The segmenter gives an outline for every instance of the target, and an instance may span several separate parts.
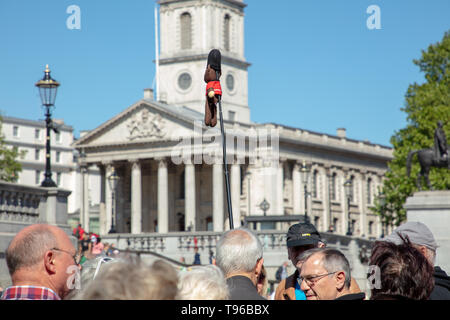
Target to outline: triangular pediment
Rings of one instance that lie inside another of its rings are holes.
[[[146,100],[141,100],[90,132],[75,142],[75,147],[89,147],[118,145],[157,141],[172,140],[177,137],[186,136],[193,134],[195,121],[202,122],[201,115],[190,109],[183,107],[172,106]]]

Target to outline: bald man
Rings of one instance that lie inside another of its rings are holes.
[[[66,233],[58,227],[44,224],[36,224],[27,227],[18,232],[9,245],[6,251],[6,260],[13,285],[5,289],[1,298],[3,300],[62,300],[74,287],[75,278],[73,275],[77,270],[78,266],[76,257],[77,251]]]

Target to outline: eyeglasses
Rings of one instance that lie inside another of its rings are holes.
[[[304,280],[306,282],[308,286],[312,286],[322,278],[324,277],[335,273],[339,271],[334,271],[336,272],[332,272],[320,275],[308,276],[302,277],[298,277],[297,281],[300,286]]]
[[[106,263],[115,260],[112,258],[108,257],[104,257],[100,259],[99,260],[96,267],[95,272],[93,276],[93,278],[94,280],[99,271],[102,264],[102,263]]]
[[[50,250],[54,250],[63,252],[68,254],[73,258],[75,265],[79,265],[78,260],[79,256],[78,253],[76,253],[73,255],[68,251],[57,248],[53,248]]]

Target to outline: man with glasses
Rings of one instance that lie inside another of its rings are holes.
[[[18,232],[9,245],[6,251],[6,260],[12,282],[12,286],[6,288],[1,297],[2,300],[59,300],[64,298],[71,290],[75,288],[75,283],[79,269],[77,261],[77,251],[67,234],[61,229],[55,226],[43,224],[36,224],[27,227]]]
[[[361,292],[359,293],[352,293],[350,289],[351,279],[350,266],[348,261],[344,255],[338,250],[325,248],[319,248],[307,251],[304,256],[300,274],[298,281],[302,290],[305,294],[307,300],[365,300],[365,294]]]
[[[325,247],[325,243],[323,242],[319,233],[311,223],[297,223],[290,227],[287,233],[287,241],[288,257],[295,268],[299,267],[299,262],[298,257],[304,252],[310,249]],[[301,290],[297,281],[299,274],[298,269],[294,273],[285,279],[281,281],[277,287],[275,295],[275,300],[306,300],[305,293]]]

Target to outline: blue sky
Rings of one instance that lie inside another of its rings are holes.
[[[399,109],[404,106],[404,95],[409,84],[423,81],[423,76],[411,61],[420,57],[422,50],[442,39],[445,31],[450,30],[450,1],[446,0],[369,0],[277,0],[246,0],[245,19],[245,58],[252,64],[249,69],[249,102],[252,120],[260,123],[271,122],[334,135],[337,128],[345,127],[349,138],[387,145],[393,132],[406,126],[406,114]],[[31,119],[43,119],[44,115],[35,82],[42,77],[45,64],[49,64],[54,78],[61,82],[53,118],[62,118],[73,127],[77,137],[80,130],[92,130],[143,97],[143,88],[151,87],[155,73],[154,58],[154,0],[113,1],[99,0],[47,0],[33,1],[0,1],[0,110],[3,115]],[[81,30],[70,30],[66,27],[67,9],[72,4],[81,8]],[[378,5],[381,11],[381,30],[368,30],[366,20],[371,16],[366,11],[370,5]]]

